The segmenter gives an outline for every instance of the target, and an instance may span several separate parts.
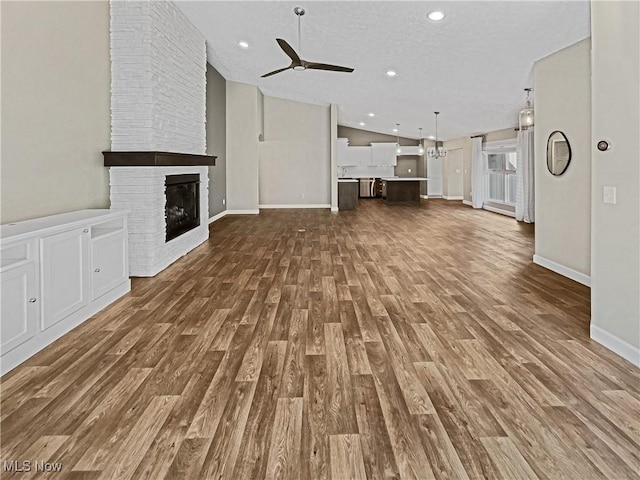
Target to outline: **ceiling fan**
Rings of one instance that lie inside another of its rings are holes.
[[[300,71],[308,69],[333,71],[340,72],[354,72],[353,68],[314,62],[309,62],[301,58],[291,46],[283,39],[277,38],[276,40],[279,45],[287,56],[291,59],[291,63],[288,67],[276,70],[263,75],[262,78],[268,77],[290,69]],[[300,21],[305,12],[304,8],[300,7],[295,7],[294,12],[298,17],[298,45],[300,51],[301,49]]]

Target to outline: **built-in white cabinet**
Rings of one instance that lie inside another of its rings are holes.
[[[8,351],[35,335],[38,329],[39,309],[36,276],[36,263],[32,260],[25,260],[0,274],[1,319],[0,326],[0,335],[1,341],[0,348],[3,352]],[[12,321],[4,321],[10,319]]]
[[[365,146],[354,146],[352,147],[348,147],[350,165],[355,166],[371,166],[371,147]]]
[[[89,227],[83,227],[41,238],[41,245],[42,259],[41,263],[42,279],[42,329],[46,329],[88,304],[90,297],[90,290],[91,282],[89,266]]]
[[[92,290],[91,299],[94,300],[111,290],[128,278],[127,264],[125,260],[127,256],[127,238],[122,230],[109,231],[108,229],[92,228],[91,253],[91,286]]]
[[[0,348],[1,368],[0,374],[4,374],[129,291],[130,287],[127,247],[127,211],[84,210],[0,226],[0,281],[2,301],[0,322],[1,340]]]
[[[371,162],[373,166],[397,166],[397,147],[396,143],[371,143]]]
[[[350,166],[349,160],[349,151],[348,142],[349,142],[348,138],[337,138],[336,143],[336,158],[337,166],[340,167],[346,166]]]

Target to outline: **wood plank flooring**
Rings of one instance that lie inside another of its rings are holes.
[[[58,461],[62,472],[37,474],[35,478],[76,479],[327,479],[640,478],[640,370],[589,339],[589,289],[533,264],[533,229],[510,218],[445,201],[425,200],[420,207],[388,206],[374,199],[361,202],[357,210],[332,214],[324,210],[263,211],[259,216],[228,216],[211,225],[211,239],[153,279],[134,279],[132,292],[2,378],[1,421],[2,461]],[[32,473],[1,473],[1,478],[32,478]]]

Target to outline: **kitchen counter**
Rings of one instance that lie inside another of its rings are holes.
[[[420,204],[420,182],[426,181],[430,178],[422,177],[383,177],[382,180],[384,182],[383,191],[385,191],[384,199],[387,204]]]
[[[431,179],[424,177],[384,177],[380,180],[393,182],[404,181],[402,182],[410,181],[408,182],[415,181],[427,181]]]

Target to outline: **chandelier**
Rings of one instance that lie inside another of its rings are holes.
[[[523,89],[527,92],[527,95],[525,107],[520,111],[519,116],[519,126],[520,130],[525,130],[530,128],[534,126],[534,110],[530,98],[530,93],[532,90],[532,88],[527,88]]]
[[[427,152],[428,158],[433,159],[441,159],[447,156],[447,150],[443,147],[443,142],[438,141],[438,116],[440,112],[434,112],[436,119],[436,123],[435,147],[428,147]]]

